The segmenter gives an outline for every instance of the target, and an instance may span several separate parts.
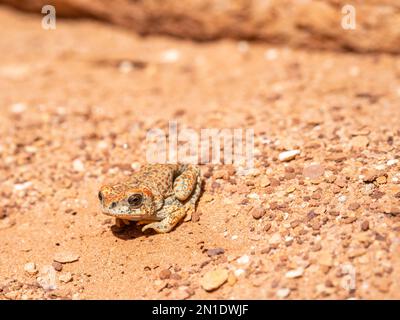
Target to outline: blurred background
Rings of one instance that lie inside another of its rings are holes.
[[[312,0],[191,0],[184,1],[174,0],[58,0],[54,1],[42,0],[1,0],[0,2],[19,9],[38,13],[45,4],[56,5],[58,17],[80,18],[87,17],[108,22],[125,27],[141,34],[166,34],[188,39],[207,40],[222,38],[232,38],[258,40],[267,42],[318,48],[347,49],[359,52],[385,52],[396,53],[400,52],[400,3],[396,0]],[[347,12],[345,5],[356,6],[356,29],[350,32],[343,32],[340,21]]]

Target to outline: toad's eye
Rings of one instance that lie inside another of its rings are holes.
[[[99,200],[102,201],[103,199],[103,194],[100,192],[99,191],[98,196]]]
[[[143,198],[142,194],[133,194],[128,198],[128,202],[131,207],[140,207],[142,203],[143,199]]]

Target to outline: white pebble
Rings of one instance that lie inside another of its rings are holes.
[[[172,63],[177,62],[180,58],[180,53],[178,50],[174,49],[170,49],[163,52],[161,58],[163,62],[168,63]]]
[[[129,61],[125,60],[126,61],[122,61],[119,65],[118,68],[121,73],[130,73],[134,68],[133,64]]]
[[[393,159],[388,161],[387,160],[387,165],[390,166],[396,165],[399,161],[397,159]]]
[[[25,270],[28,274],[33,275],[37,273],[38,273],[38,271],[34,262],[29,262],[24,265],[24,272]]]
[[[11,106],[11,112],[17,114],[21,113],[25,111],[27,107],[26,104],[22,103],[16,103]]]
[[[85,169],[83,162],[79,159],[75,159],[73,162],[73,170],[77,172],[83,172]]]
[[[245,273],[246,272],[242,269],[236,269],[234,272],[235,276],[238,277]]]
[[[269,241],[269,243],[274,245],[275,244],[279,244],[281,241],[281,237],[279,233],[275,233],[274,236],[273,234]]]
[[[243,256],[237,259],[237,263],[240,264],[248,264],[250,260],[249,256],[247,255],[243,255]]]
[[[238,237],[237,235],[233,235],[231,238],[231,240],[235,240],[239,238]]]
[[[287,278],[291,278],[289,279],[301,277],[303,274],[304,270],[303,268],[299,268],[297,269],[291,270],[286,273],[285,276]]]
[[[28,181],[26,182],[25,182],[21,184],[16,184],[14,185],[14,189],[17,191],[21,191],[26,189],[30,187],[32,184],[32,182]]]
[[[296,156],[300,154],[300,150],[289,150],[291,151],[286,151],[279,154],[278,159],[283,162],[293,160]]]
[[[286,288],[281,288],[283,289],[279,289],[276,294],[278,298],[286,298],[290,293],[290,289]]]
[[[247,197],[251,199],[259,200],[260,198],[258,194],[256,193],[249,193]]]
[[[276,60],[278,57],[278,51],[275,49],[270,49],[265,52],[264,57],[266,60],[271,61]]]

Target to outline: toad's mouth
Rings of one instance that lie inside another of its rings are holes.
[[[103,214],[117,218],[123,219],[131,221],[140,221],[144,220],[153,221],[159,221],[160,219],[154,216],[151,216],[143,214],[138,214],[123,212],[117,212],[109,210],[102,209]]]

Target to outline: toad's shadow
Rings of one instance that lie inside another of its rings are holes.
[[[115,225],[111,226],[111,230],[114,236],[118,238],[123,240],[127,240],[136,239],[141,237],[145,237],[156,234],[157,233],[151,230],[147,231],[144,234],[140,229],[144,226],[139,226],[135,224],[137,223],[132,222],[128,225],[126,225],[122,227],[119,227]]]

